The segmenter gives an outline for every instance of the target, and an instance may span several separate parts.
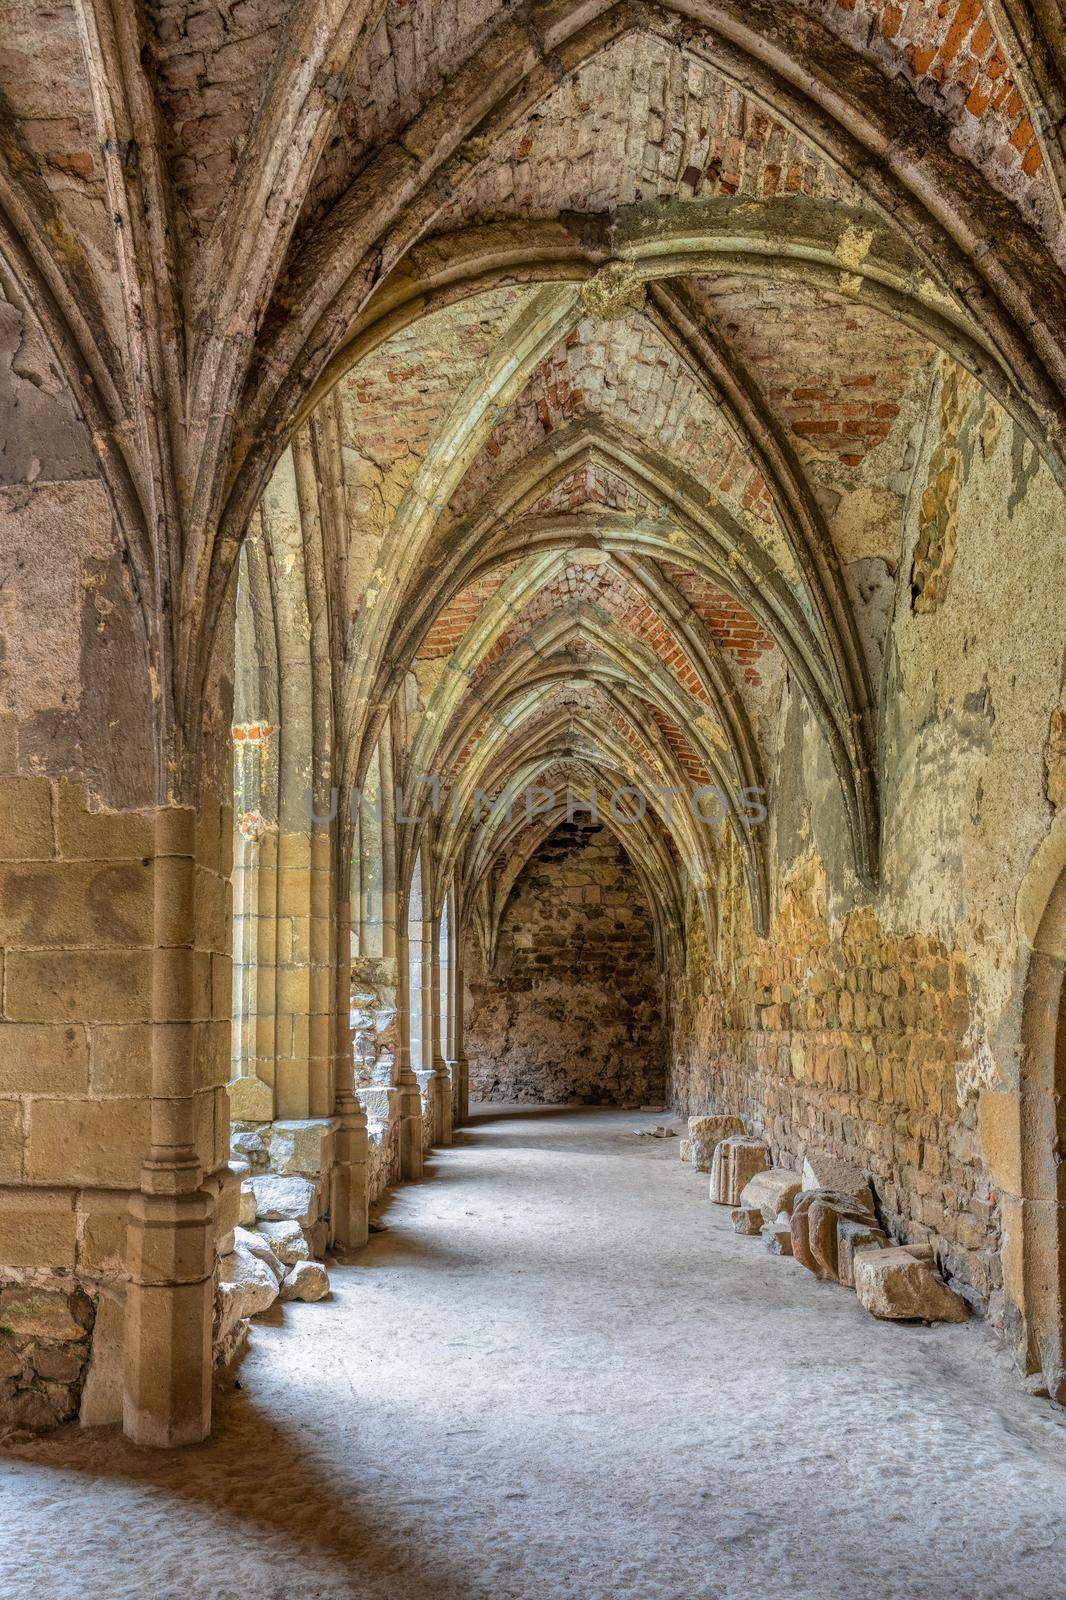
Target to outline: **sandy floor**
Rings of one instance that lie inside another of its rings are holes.
[[[331,1302],[291,1306],[254,1330],[240,1385],[220,1398],[213,1441],[169,1456],[137,1452],[112,1431],[64,1435],[23,1447],[0,1461],[0,1596],[48,1600],[309,1600],[314,1597],[462,1600],[620,1600],[1051,1600],[1066,1595],[1066,1415],[1018,1390],[979,1327],[924,1329],[876,1324],[850,1296],[731,1232],[727,1212],[708,1203],[705,1182],[679,1165],[676,1142],[633,1139],[627,1130],[657,1119],[620,1113],[489,1109],[432,1161],[432,1179],[393,1196],[383,1233],[350,1265],[335,1268]]]

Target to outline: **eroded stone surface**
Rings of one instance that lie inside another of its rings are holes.
[[[812,1150],[805,1156],[802,1169],[802,1185],[804,1189],[822,1189],[850,1195],[860,1202],[869,1205],[872,1200],[868,1177],[857,1165],[841,1158]]]
[[[770,1152],[765,1143],[756,1139],[733,1135],[723,1139],[716,1145],[712,1159],[710,1183],[710,1198],[717,1204],[738,1206],[743,1189],[756,1173],[770,1166]]]
[[[705,1115],[688,1118],[689,1138],[692,1155],[692,1164],[697,1171],[710,1172],[716,1147],[722,1138],[744,1134],[744,1126],[740,1119],[733,1116]]]
[[[292,1220],[308,1228],[316,1220],[318,1209],[318,1198],[315,1184],[306,1178],[269,1175],[254,1176],[249,1182],[255,1197],[257,1218],[266,1221]]]
[[[861,1304],[875,1316],[886,1319],[961,1322],[968,1320],[971,1311],[964,1298],[946,1284],[923,1262],[918,1260],[905,1248],[858,1249],[853,1258],[855,1290]]]
[[[301,1260],[292,1265],[286,1275],[280,1291],[282,1301],[300,1300],[310,1302],[317,1302],[327,1297],[331,1291],[328,1273],[319,1261]]]
[[[803,1187],[800,1174],[790,1169],[772,1167],[765,1171],[756,1173],[741,1190],[740,1205],[760,1210],[770,1220],[776,1219],[781,1212],[790,1213],[795,1200]]]
[[[294,1221],[264,1221],[258,1225],[258,1230],[268,1242],[271,1249],[279,1261],[286,1266],[293,1266],[296,1262],[310,1259],[311,1251],[306,1234],[300,1224]]]

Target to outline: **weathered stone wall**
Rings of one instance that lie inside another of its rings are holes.
[[[717,888],[717,943],[709,950],[701,921],[691,914],[686,969],[673,975],[671,1091],[680,1110],[736,1112],[773,1143],[775,1158],[792,1163],[809,1143],[851,1156],[870,1173],[887,1224],[903,1238],[932,1240],[942,1264],[998,1319],[1010,1320],[1019,1289],[1003,1279],[1012,1239],[981,1136],[993,1123],[986,1110],[1019,1082],[1021,1005],[1027,958],[1014,915],[1020,885],[1052,817],[1045,754],[1060,694],[1062,638],[1056,571],[1062,572],[1062,498],[1028,445],[978,389],[945,362],[932,400],[934,423],[914,444],[911,476],[891,483],[904,533],[897,553],[879,552],[896,587],[881,690],[883,835],[881,887],[871,894],[853,876],[837,785],[825,743],[793,688],[782,690],[770,805],[773,911],[768,938],[755,935],[735,847],[723,837]]]
[[[733,1111],[770,1140],[777,1163],[799,1167],[808,1144],[848,1156],[871,1175],[885,1222],[894,1234],[909,1241],[933,1240],[946,1268],[986,1300],[999,1287],[998,1224],[991,1185],[979,1162],[975,1099],[957,1103],[957,1075],[970,1059],[967,1038],[971,1017],[965,961],[940,935],[896,934],[882,927],[872,906],[829,920],[823,866],[813,855],[784,883],[768,939],[754,934],[736,855],[729,851],[732,869],[719,880],[725,929],[716,951],[708,951],[698,917],[690,929],[688,970],[674,1024],[675,1061],[673,1085],[679,1109]]]
[[[14,307],[0,301],[0,703],[0,1425],[38,1427],[80,1414],[87,1421],[116,1421],[121,1412],[121,1361],[129,1205],[151,1145],[153,1043],[159,1023],[187,1029],[195,1145],[207,1181],[219,1193],[228,1150],[229,952],[230,811],[207,780],[201,807],[161,807],[153,689],[142,600],[84,427],[44,343]]]
[[[398,1015],[396,1005],[396,964],[394,958],[370,957],[354,957],[352,964],[351,1017],[356,1084],[361,1087],[389,1085],[393,1080],[395,1058],[399,1042]]]
[[[117,813],[90,811],[81,786],[31,776],[0,777],[0,836],[6,858],[0,864],[0,960],[4,981],[0,1025],[0,1336],[11,1359],[0,1396],[0,1418],[35,1427],[77,1411],[85,1360],[97,1299],[106,1290],[121,1294],[125,1278],[128,1204],[151,1144],[152,1038],[156,1017],[189,1030],[196,1149],[205,1175],[219,1188],[227,1159],[230,972],[228,937],[229,811],[206,801],[198,820],[190,809]],[[83,1333],[57,1335],[63,1354],[44,1357],[50,1377],[25,1344],[36,1325],[70,1327],[66,1303],[76,1295]],[[108,1316],[109,1351],[93,1349],[93,1360],[112,1360],[121,1339],[121,1320]],[[179,981],[185,946],[190,949],[189,983]],[[37,1298],[28,1313],[22,1295],[32,1287]],[[116,1421],[115,1410],[92,1420]]]
[[[473,940],[468,940],[468,1015],[466,1041],[473,1097],[492,1100],[575,1101],[635,1105],[661,1099],[663,1091],[664,1047],[661,982],[657,974],[651,919],[638,881],[621,845],[607,829],[579,823],[563,825],[538,849],[520,875],[502,919],[495,965],[486,973]]]

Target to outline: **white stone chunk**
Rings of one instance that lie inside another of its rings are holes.
[[[299,1223],[287,1220],[275,1222],[264,1222],[259,1225],[259,1231],[268,1241],[279,1261],[288,1267],[311,1258],[311,1249],[307,1238]]]
[[[272,1129],[270,1147],[270,1160],[272,1171],[282,1175],[315,1175],[328,1171],[332,1160],[333,1131],[329,1121],[321,1119],[296,1119],[275,1122]]]
[[[219,1294],[222,1302],[222,1315],[219,1336],[220,1343],[226,1339],[240,1318],[252,1316],[268,1309],[279,1296],[279,1284],[274,1272],[265,1261],[238,1242],[233,1252],[222,1261],[220,1269]]]
[[[256,1196],[249,1180],[241,1184],[238,1222],[243,1227],[250,1227],[254,1225],[256,1218]]]
[[[317,1191],[314,1183],[303,1177],[266,1174],[249,1179],[255,1195],[257,1219],[267,1221],[292,1220],[309,1227],[316,1219],[318,1208]]]
[[[330,1285],[327,1271],[319,1261],[299,1261],[288,1272],[281,1290],[281,1300],[286,1301],[300,1300],[310,1302],[319,1301],[330,1294]]]
[[[248,1251],[266,1264],[274,1274],[279,1284],[284,1276],[285,1269],[270,1240],[259,1232],[238,1227],[234,1234],[234,1249],[238,1246]]]

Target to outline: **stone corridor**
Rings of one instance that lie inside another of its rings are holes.
[[[59,1435],[19,1447],[0,1466],[4,1532],[0,1594],[47,1600],[387,1600],[693,1600],[960,1600],[1061,1600],[1066,1549],[1066,1413],[1022,1394],[982,1326],[915,1328],[874,1321],[851,1295],[731,1232],[728,1210],[707,1204],[706,1179],[678,1161],[677,1141],[633,1138],[654,1117],[615,1110],[490,1105],[477,1111],[452,1148],[434,1153],[426,1181],[392,1193],[386,1227],[356,1259],[332,1269],[333,1299],[258,1323],[239,1383],[217,1399],[214,1438],[180,1453],[141,1451],[112,1430]]]
[[[1047,0],[0,0],[0,1535],[0,1600],[1063,1600],[1066,1567],[1066,12]]]

